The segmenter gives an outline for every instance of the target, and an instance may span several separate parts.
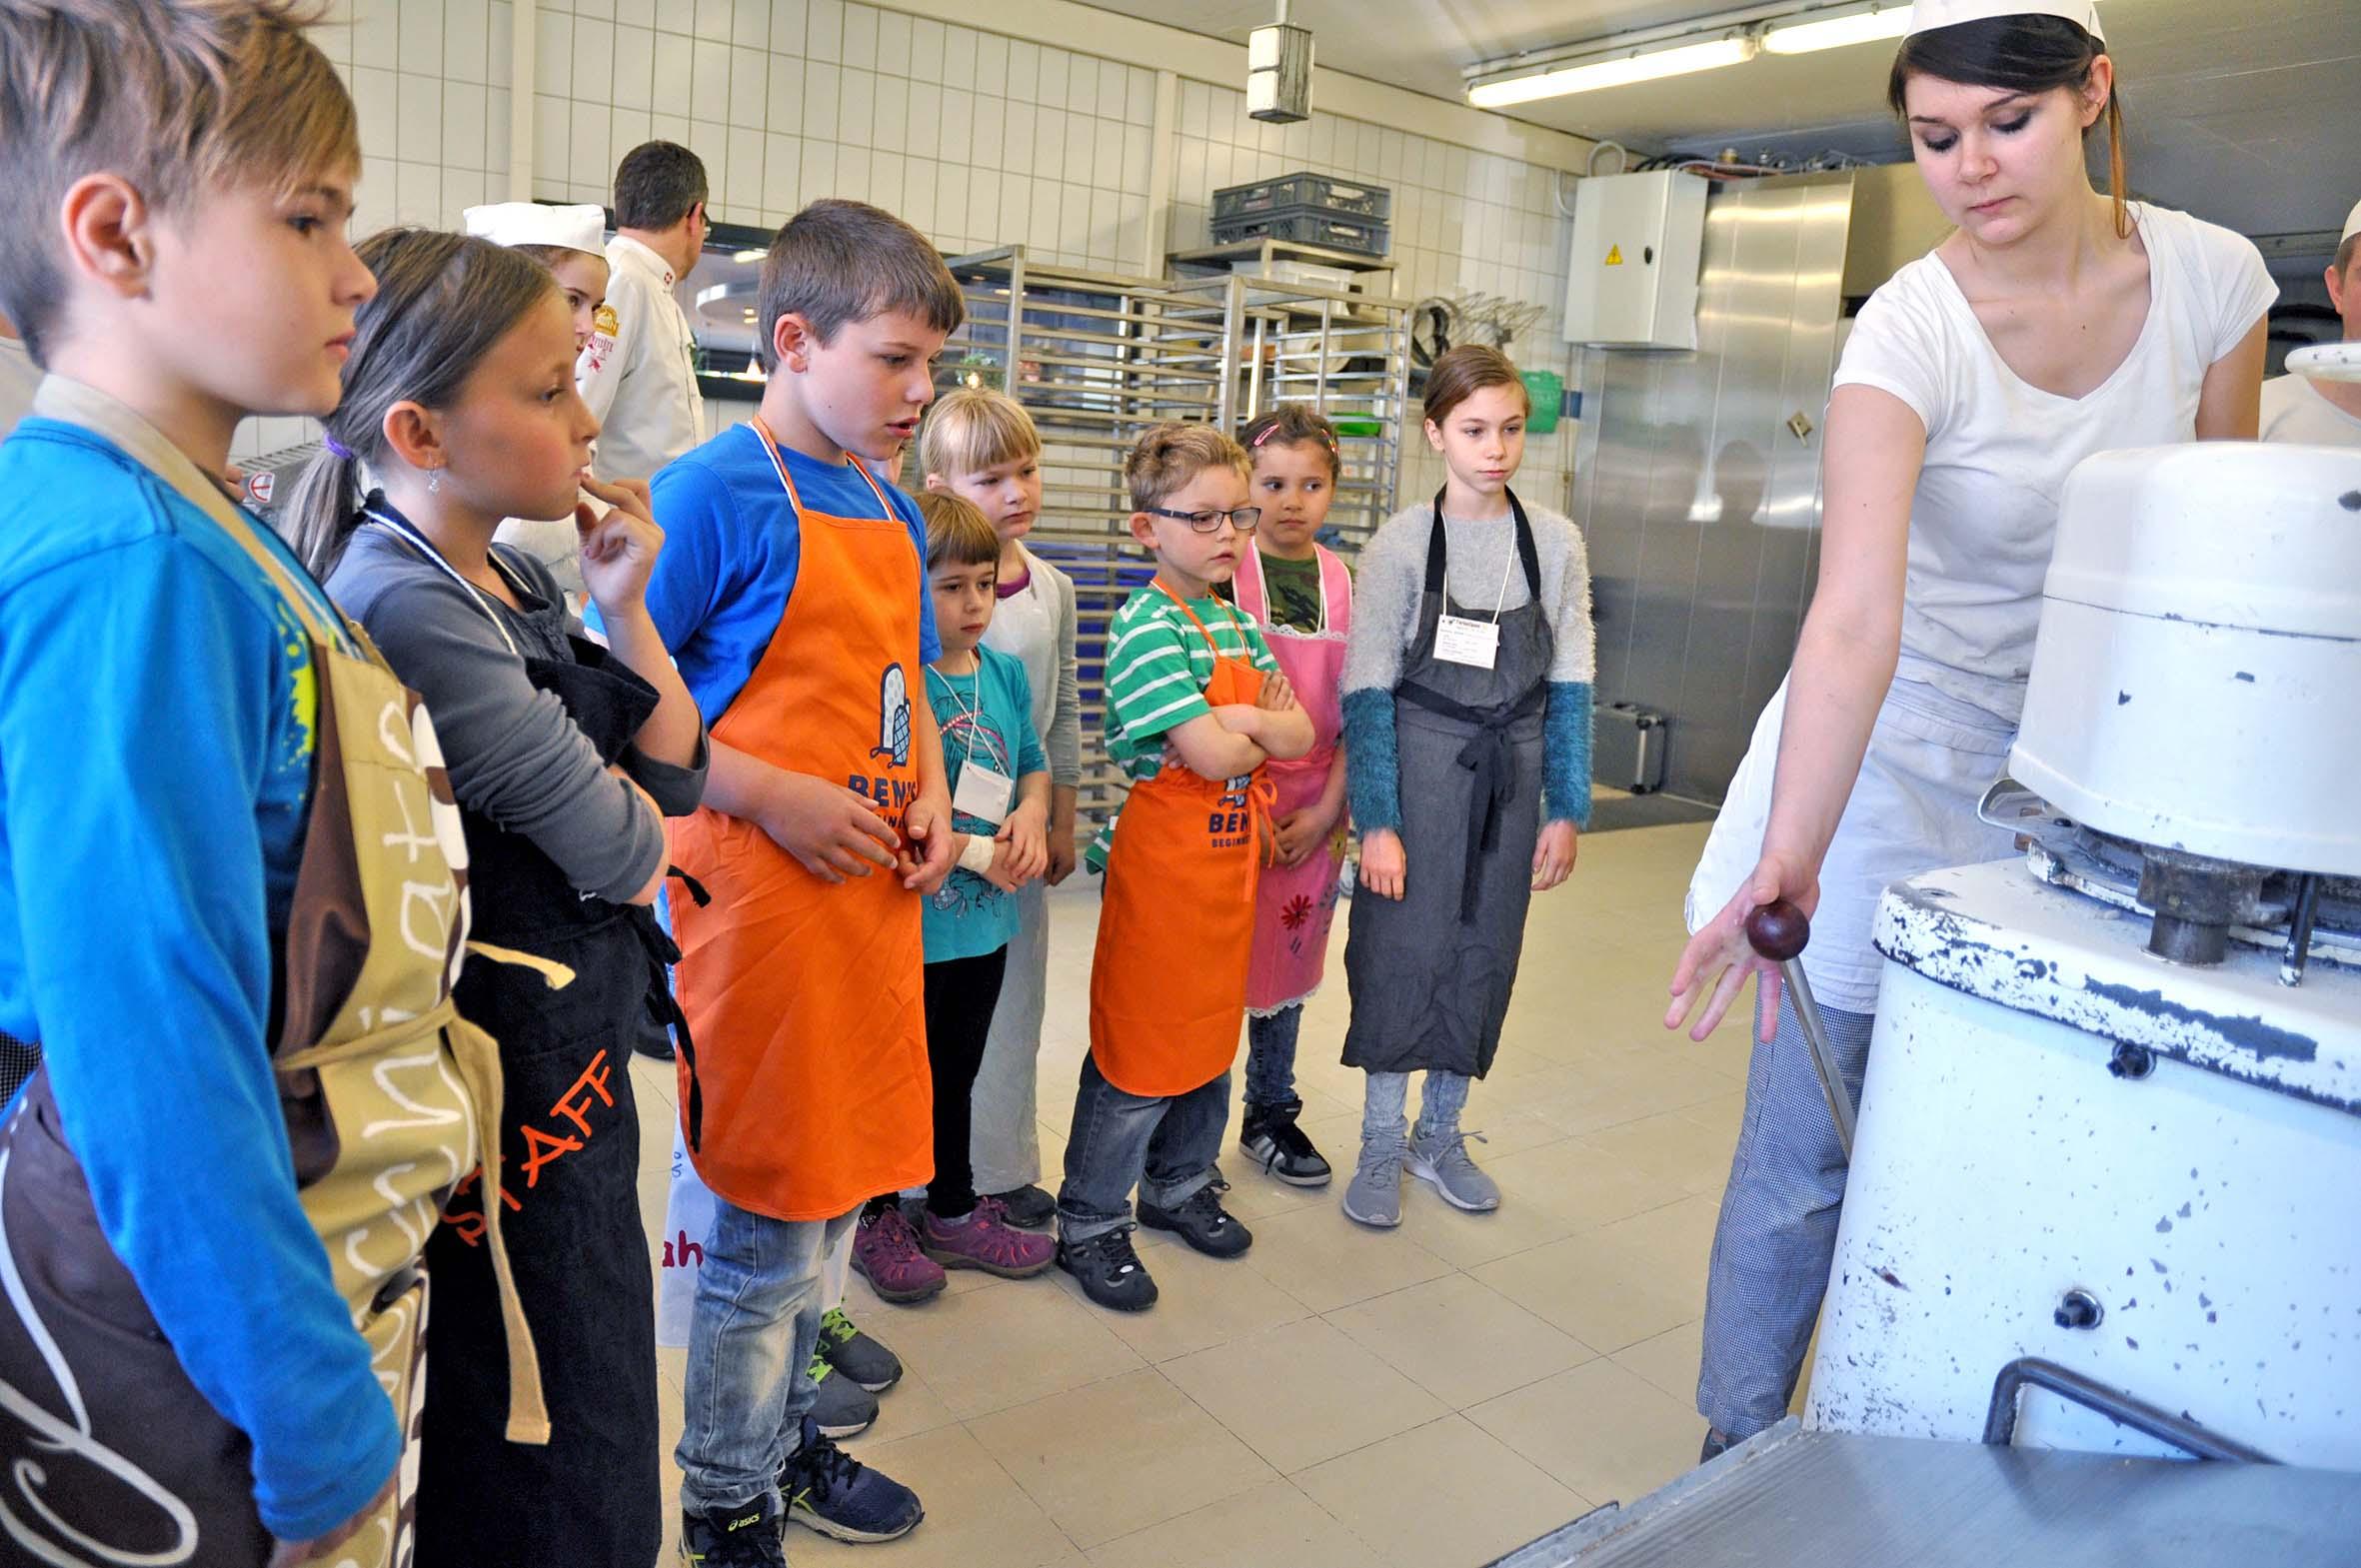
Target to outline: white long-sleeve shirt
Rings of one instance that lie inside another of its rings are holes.
[[[705,436],[691,325],[673,292],[679,280],[667,262],[642,242],[620,234],[606,246],[612,273],[606,299],[617,321],[614,334],[595,333],[577,365],[577,388],[603,425],[593,461],[593,472],[604,480],[652,478],[659,469],[703,443]]]

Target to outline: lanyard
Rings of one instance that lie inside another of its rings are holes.
[[[1509,576],[1516,563],[1516,553],[1512,545],[1504,560],[1502,579],[1490,623],[1497,626],[1504,611],[1505,593],[1509,580]],[[1446,549],[1442,588],[1442,615],[1451,615],[1448,579],[1449,565]]]
[[[967,729],[962,758],[962,775],[973,762],[976,735],[981,726],[981,684],[982,662],[979,654],[974,678],[977,684],[976,700],[973,705],[963,698],[950,679],[939,672],[931,665],[927,667],[927,674],[941,685],[967,725]]]
[[[493,601],[455,569],[427,539],[407,519],[365,508],[364,513],[369,522],[389,531],[440,569],[467,592],[495,627],[509,652],[520,659],[523,655]],[[495,570],[508,582],[513,593],[530,593],[493,555],[488,557]]]

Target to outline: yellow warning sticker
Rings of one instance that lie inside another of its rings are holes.
[[[1610,266],[1619,266],[1624,263],[1618,246],[1611,244],[1603,265]]]

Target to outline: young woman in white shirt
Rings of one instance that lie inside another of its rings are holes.
[[[1804,962],[1851,1093],[1857,1097],[1874,1015],[1878,968],[1868,926],[1883,885],[1930,868],[2008,855],[2011,836],[1977,820],[1977,798],[2004,766],[2022,704],[2061,489],[2070,468],[2092,452],[2199,439],[2253,439],[2271,283],[2251,242],[2177,212],[2127,202],[2116,74],[2090,0],[1917,0],[1888,87],[1923,177],[1956,231],[1881,287],[1862,310],[1840,362],[1825,424],[1821,572],[1786,683],[1762,716],[1687,893],[1691,938],[1675,972],[1666,1024],[1702,1039],[1756,974],[1759,1018],[1743,1121],[1710,1261],[1699,1399],[1710,1454],[1775,1422],[1788,1408],[1827,1278],[1845,1177],[1844,1156],[1776,969],[1751,955],[1741,927],[1753,907],[1783,896],[1814,916]],[[2105,122],[2112,196],[2093,189],[2083,144]]]

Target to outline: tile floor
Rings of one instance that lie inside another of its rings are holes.
[[[1601,1503],[1641,1495],[1693,1464],[1702,1428],[1692,1409],[1706,1253],[1742,1103],[1744,1027],[1730,1022],[1702,1045],[1659,1028],[1664,984],[1682,940],[1677,906],[1706,828],[1681,824],[1586,837],[1570,883],[1535,901],[1516,996],[1493,1074],[1474,1088],[1464,1124],[1489,1138],[1476,1152],[1507,1194],[1495,1215],[1465,1216],[1410,1182],[1398,1231],[1371,1233],[1343,1219],[1332,1187],[1308,1192],[1270,1181],[1229,1151],[1230,1206],[1255,1229],[1253,1250],[1235,1262],[1208,1261],[1157,1232],[1138,1235],[1164,1294],[1152,1311],[1131,1317],[1092,1308],[1063,1273],[1012,1283],[959,1272],[946,1296],[914,1309],[881,1304],[856,1277],[849,1310],[908,1363],[875,1428],[849,1448],[921,1492],[928,1519],[910,1538],[887,1546],[845,1547],[791,1527],[789,1555],[802,1568],[858,1560],[867,1567],[1341,1568],[1477,1565]],[[1053,983],[1040,1072],[1042,1139],[1053,1190],[1087,1032],[1087,978],[1098,896],[1081,877],[1054,897]],[[1345,1171],[1357,1146],[1360,1075],[1335,1062],[1345,1019],[1339,916],[1326,988],[1309,1003],[1298,1070],[1308,1134]],[[653,1251],[662,1229],[674,1081],[645,1060],[633,1065],[644,1117],[643,1202]],[[683,1352],[662,1355],[666,1456],[678,1431]]]

